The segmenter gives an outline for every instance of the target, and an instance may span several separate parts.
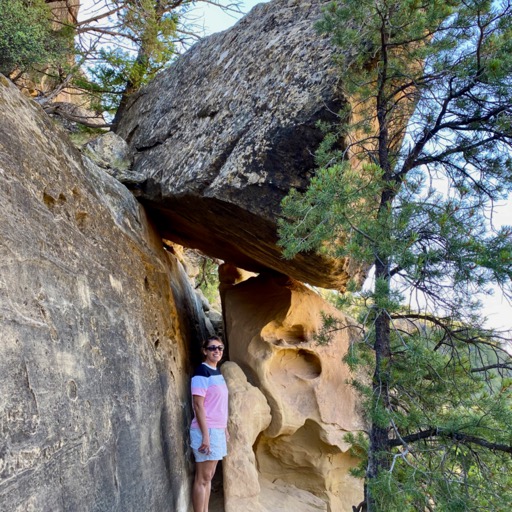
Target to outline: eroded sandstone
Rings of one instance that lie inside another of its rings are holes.
[[[191,340],[198,341],[206,333],[194,292],[177,259],[163,249],[161,239],[147,219],[142,208],[124,186],[89,161],[86,166],[64,132],[50,120],[34,102],[21,95],[6,79],[0,76],[0,314],[2,329],[0,356],[0,509],[11,512],[40,511],[188,511],[191,466],[185,431],[190,419],[188,379]]]
[[[229,420],[228,429],[230,434],[229,441],[229,456],[223,461],[224,507],[226,512],[264,512],[265,510],[260,503],[261,489],[253,446],[258,436],[271,422],[270,408],[264,396],[259,389],[248,382],[246,376],[237,364],[232,362],[225,362],[221,368],[229,389]]]
[[[320,498],[330,512],[348,512],[362,499],[362,482],[350,477],[349,470],[358,463],[349,453],[349,446],[343,437],[349,432],[355,432],[363,429],[362,417],[358,408],[358,399],[350,383],[353,377],[342,359],[358,332],[354,321],[340,313],[309,288],[285,276],[261,275],[231,286],[229,281],[236,275],[228,266],[228,272],[221,272],[227,338],[230,358],[242,368],[252,383],[262,391],[270,405],[272,420],[269,426],[258,438],[254,447],[261,481],[282,483]],[[341,328],[333,335],[329,345],[318,345],[314,337],[322,326],[322,312],[333,316],[339,320]],[[268,485],[261,485],[261,504],[276,502]],[[316,504],[296,509],[307,511],[319,510]],[[273,508],[262,508],[270,512]]]

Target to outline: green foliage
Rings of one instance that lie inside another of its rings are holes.
[[[40,77],[35,75],[37,70],[44,78],[44,86],[39,93],[38,101],[45,109],[63,89],[80,96],[83,104],[106,116],[115,126],[130,95],[137,91],[160,71],[171,64],[177,53],[196,41],[201,28],[187,19],[187,14],[200,0],[96,0],[90,4],[82,3],[80,10],[83,19],[76,20],[71,17],[52,22],[52,7],[62,13],[61,8],[43,0],[0,0],[0,71],[8,75],[15,71],[13,79],[23,87],[27,78],[37,82]],[[239,13],[238,3],[225,3],[221,0],[208,3],[226,11]]]
[[[279,230],[286,257],[313,250],[375,266],[373,290],[361,294],[352,289],[344,299],[363,325],[363,341],[352,346],[345,360],[358,376],[363,367],[372,378],[353,381],[364,401],[370,442],[352,438],[355,449],[367,452],[357,473],[366,477],[366,504],[368,511],[467,510],[508,510],[510,501],[512,437],[510,380],[512,361],[501,334],[485,328],[476,294],[488,292],[494,283],[512,295],[512,228],[491,229],[487,217],[495,201],[505,198],[512,188],[512,7],[509,3],[478,0],[419,2],[415,0],[347,0],[329,5],[318,28],[331,36],[340,49],[337,57],[349,106],[339,114],[339,124],[322,127],[327,135],[317,152],[317,173],[304,193],[293,191],[285,200]],[[343,328],[327,317],[318,341],[327,342],[331,330]],[[405,301],[406,295],[420,298],[413,307]]]
[[[393,330],[393,362],[389,386],[392,391],[391,406],[386,409],[388,421],[401,444],[392,452],[393,458],[389,470],[381,472],[371,485],[378,500],[377,510],[394,510],[398,499],[404,503],[398,509],[406,511],[421,510],[429,504],[437,510],[485,510],[485,504],[494,503],[492,510],[506,511],[510,500],[510,471],[497,475],[503,469],[511,469],[510,454],[489,451],[477,444],[482,438],[491,445],[510,446],[511,396],[510,389],[502,386],[494,392],[491,385],[480,372],[473,372],[472,360],[476,356],[464,340],[434,349],[443,335],[437,326],[427,326],[409,333]],[[492,359],[492,351],[481,350],[477,357]],[[429,433],[424,439],[413,440],[419,431]],[[375,422],[375,412],[368,407],[369,421]],[[495,372],[493,380],[500,380]],[[480,505],[472,503],[476,499]],[[476,443],[469,442],[472,437]]]
[[[285,257],[291,257],[297,253],[314,249],[339,257],[353,253],[356,258],[367,263],[373,262],[373,251],[367,242],[372,233],[374,238],[380,236],[381,230],[386,227],[375,224],[371,221],[376,217],[378,205],[367,198],[376,197],[382,186],[382,170],[374,164],[364,165],[362,169],[353,169],[347,161],[327,167],[319,168],[310,183],[308,190],[303,195],[293,190],[284,200],[282,205],[284,218],[279,221],[282,242]],[[302,221],[292,226],[286,219],[301,219]]]
[[[81,148],[86,144],[92,140],[105,133],[105,128],[99,128],[89,127],[81,125],[77,125],[76,131],[70,132],[69,136],[76,147]]]
[[[156,59],[152,58],[141,62],[133,53],[117,48],[103,48],[98,54],[98,61],[95,66],[88,68],[90,79],[79,82],[82,88],[91,94],[92,104],[94,110],[107,113],[113,115],[117,109],[122,96],[125,92],[128,83],[134,91],[147,83],[164,67],[170,63],[174,54],[173,47],[169,47],[168,51],[160,53]]]
[[[150,81],[157,73],[171,64],[179,52],[197,40],[200,28],[189,22],[187,18],[190,11],[196,4],[206,0],[97,0],[95,12],[91,14],[91,18],[80,23],[78,29],[77,60],[84,63],[86,70],[85,76],[77,76],[76,86],[89,93],[95,109],[106,113],[113,117],[113,126],[117,123],[127,102],[128,97]],[[237,2],[231,3],[216,0],[208,3],[217,6],[220,10],[239,12]]]
[[[89,83],[85,82],[81,85],[92,94],[93,104],[96,110],[106,112],[113,115],[116,111],[123,96],[134,92],[147,83],[161,70],[168,66],[176,55],[176,43],[178,39],[179,13],[173,2],[156,2],[152,0],[144,0],[136,3],[129,1],[119,2],[119,8],[111,22],[118,26],[113,42],[105,46],[99,46],[95,52],[94,65],[88,66]]]
[[[392,355],[389,374],[390,404],[385,408],[383,401],[376,400],[371,385],[358,381],[353,382],[364,402],[367,424],[382,426],[390,425],[389,466],[368,482],[369,490],[376,497],[375,510],[397,510],[415,512],[429,506],[434,510],[482,510],[507,511],[510,503],[512,485],[511,432],[512,411],[511,407],[512,391],[511,380],[496,370],[497,362],[503,359],[501,345],[489,335],[467,342],[471,336],[485,333],[459,333],[465,329],[461,323],[454,323],[447,332],[447,324],[422,321],[411,322],[404,310],[404,320],[396,319],[391,333]],[[354,343],[344,359],[355,370],[365,367],[370,371],[375,359],[369,356],[369,343]],[[360,458],[360,465],[353,471],[354,476],[364,477],[368,463],[369,443],[359,434],[346,437]],[[457,338],[449,339],[451,333],[457,333]],[[508,453],[493,448],[509,449]],[[481,371],[485,367],[491,367],[490,371]]]
[[[68,31],[53,31],[51,24],[51,12],[44,0],[0,0],[0,72],[8,76],[15,71],[19,72],[30,71],[39,66],[47,65],[62,57],[63,53],[69,49],[70,40]]]
[[[216,309],[221,310],[219,291],[218,263],[206,257],[201,257],[201,266],[196,287],[200,289],[210,304]]]

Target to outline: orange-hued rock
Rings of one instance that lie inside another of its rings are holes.
[[[42,94],[46,94],[53,90],[60,84],[56,82],[57,69],[52,65],[48,62],[37,75],[33,73],[23,73],[22,77],[16,80],[16,84],[25,95],[36,97]],[[80,0],[45,0],[51,12],[52,26],[53,30],[57,31],[65,27],[74,26],[77,21],[78,13],[80,9]],[[83,105],[88,105],[89,101],[82,95],[77,94],[77,91],[64,88],[52,99],[52,102],[74,104],[77,108],[78,104]],[[70,54],[66,58],[66,64],[71,66],[75,65],[75,56]],[[15,70],[12,74],[13,77],[19,74],[19,70]]]
[[[258,388],[248,383],[246,376],[237,364],[227,361],[222,367],[222,372],[226,380],[229,390],[229,454],[223,462],[224,502],[225,512],[264,512],[259,502],[260,487],[255,457],[252,447],[258,436],[271,422],[270,408],[264,396]]]
[[[259,436],[254,448],[260,477],[271,482],[280,481],[321,498],[327,505],[327,510],[339,512],[349,511],[362,499],[362,483],[349,475],[349,470],[358,462],[348,454],[349,445],[343,438],[349,432],[360,431],[364,427],[358,408],[358,399],[349,382],[353,377],[342,359],[358,331],[355,322],[335,309],[309,288],[284,276],[276,275],[261,275],[228,288],[224,286],[222,296],[225,310],[226,332],[231,358],[245,371],[250,381],[261,389],[271,407],[272,420],[268,428]],[[340,329],[335,332],[329,344],[320,346],[315,340],[315,335],[322,327],[322,313],[333,315],[340,321]],[[319,510],[312,505],[299,510]]]
[[[82,158],[65,133],[31,100],[22,95],[7,79],[0,75],[0,319],[3,331],[0,346],[0,510],[12,512],[41,511],[98,511],[189,512],[192,467],[186,426],[190,423],[190,356],[206,333],[202,313],[189,280],[177,258],[163,248],[162,240],[131,193],[115,179],[87,159]]]

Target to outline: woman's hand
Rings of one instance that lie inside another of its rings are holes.
[[[209,433],[206,421],[206,413],[204,407],[204,397],[197,395],[193,395],[193,405],[195,412],[196,418],[202,433],[202,442],[199,448],[199,452],[208,455],[210,454],[210,442]]]
[[[203,433],[202,443],[199,448],[199,452],[204,454],[209,455],[210,453],[210,442],[209,435],[206,435],[206,437]]]

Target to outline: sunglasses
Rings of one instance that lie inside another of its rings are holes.
[[[223,346],[219,346],[214,345],[206,347],[206,350],[211,351],[209,352],[217,351],[217,350],[222,352],[224,349],[224,347]]]

